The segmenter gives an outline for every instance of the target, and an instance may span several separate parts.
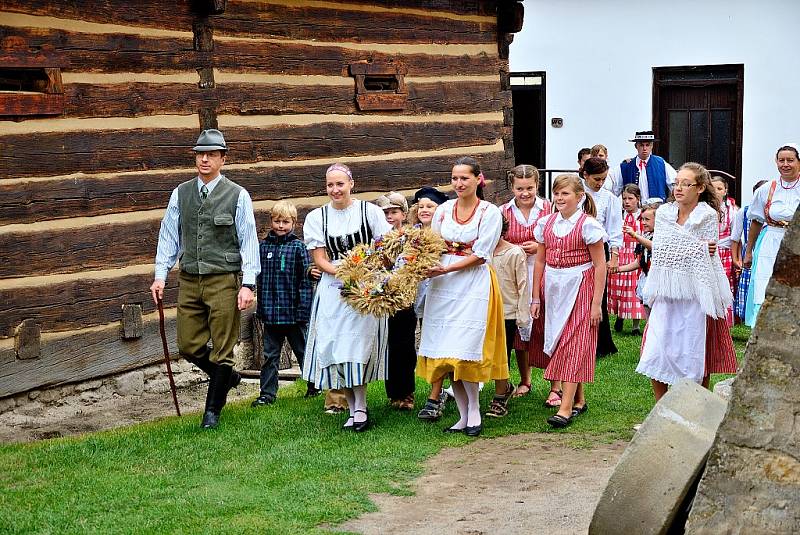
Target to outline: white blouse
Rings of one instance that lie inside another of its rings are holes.
[[[586,185],[585,190],[591,196],[595,203],[597,210],[596,220],[603,226],[608,236],[609,247],[615,247],[620,248],[623,246],[622,225],[622,206],[620,198],[603,188],[596,192]]]
[[[438,206],[432,221],[432,229],[448,241],[462,243],[474,242],[471,247],[474,255],[487,261],[491,260],[495,248],[500,238],[502,230],[502,215],[500,209],[495,205],[483,200],[479,204],[473,217],[465,224],[458,223],[453,216],[454,209],[457,199],[452,199]],[[459,214],[461,218],[469,214]]]
[[[544,209],[544,200],[537,196],[534,202],[534,204],[530,211],[527,220],[521,210],[516,206],[516,199],[512,199],[502,207],[509,206],[516,220],[522,225],[526,227],[530,227],[538,219],[539,215]]]
[[[350,206],[341,210],[334,208],[332,204],[328,202],[328,235],[333,236],[340,236],[347,235],[357,232],[361,226],[362,218],[361,206],[366,210],[367,222],[375,238],[390,231],[392,227],[386,220],[383,210],[374,204],[354,199]],[[323,207],[319,207],[310,212],[303,222],[303,235],[306,246],[310,250],[326,246],[323,227]]]
[[[789,189],[783,188],[779,178],[774,192],[769,212],[772,219],[776,221],[791,221],[797,208],[800,203],[800,182],[796,181],[791,183],[795,187]],[[750,205],[748,212],[748,219],[752,221],[755,220],[763,224],[765,223],[765,207],[772,181],[770,181],[758,188]],[[783,181],[783,185],[788,184]]]
[[[587,216],[582,228],[582,236],[584,241],[588,246],[602,240],[605,241],[608,237],[604,228],[594,217]],[[580,209],[566,219],[558,212],[553,226],[553,233],[559,237],[563,237],[571,232],[584,212]],[[547,216],[539,220],[534,230],[534,236],[537,242],[544,243],[544,230],[551,216]]]

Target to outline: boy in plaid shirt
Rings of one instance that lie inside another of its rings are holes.
[[[257,315],[264,325],[264,359],[260,379],[260,395],[252,404],[253,408],[274,403],[278,388],[278,366],[283,343],[287,338],[302,370],[313,291],[311,281],[307,275],[310,262],[309,254],[302,240],[293,233],[297,218],[297,210],[290,202],[278,201],[271,210],[271,231],[260,244],[261,272],[257,278],[258,296]],[[315,395],[317,391],[309,382],[307,396]]]

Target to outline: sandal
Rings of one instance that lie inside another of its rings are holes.
[[[561,400],[563,392],[560,390],[551,390],[547,398],[544,403],[544,407],[549,408],[558,408],[561,404]],[[552,393],[556,395],[556,399],[553,399]]]
[[[425,405],[418,413],[418,419],[426,421],[436,421],[442,416],[444,403],[438,402],[427,398]]]
[[[547,423],[551,425],[552,427],[557,428],[564,428],[570,425],[572,422],[573,417],[566,418],[558,414],[555,414],[547,419]]]
[[[508,413],[507,405],[508,401],[501,397],[494,397],[490,404],[489,408],[485,414],[487,417],[500,418],[506,416]]]
[[[530,393],[532,389],[532,385],[529,383],[520,383],[517,387],[513,393],[513,397],[518,398],[526,396]],[[527,390],[522,391],[521,388],[525,388]]]
[[[410,411],[414,409],[415,400],[413,395],[409,395],[404,399],[399,402],[397,408],[402,411]]]

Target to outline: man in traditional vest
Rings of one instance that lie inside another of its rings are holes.
[[[155,302],[162,298],[167,275],[179,257],[180,263],[177,322],[177,343],[180,354],[209,375],[209,385],[201,428],[216,428],[229,390],[239,384],[241,376],[233,370],[233,350],[239,336],[240,312],[253,304],[256,276],[260,271],[259,247],[251,198],[245,189],[227,179],[220,171],[226,160],[227,146],[221,131],[214,129],[202,131],[194,148],[198,176],[173,189],[160,229],[155,266],[155,279],[150,289]],[[210,339],[214,349],[207,347]]]
[[[617,196],[621,195],[624,186],[631,183],[636,184],[640,187],[642,199],[659,198],[665,202],[672,189],[677,173],[673,167],[661,157],[652,154],[653,144],[656,139],[653,131],[638,131],[630,141],[634,143],[638,155],[634,158],[624,160],[618,167],[610,169],[609,178],[604,186],[609,188]]]

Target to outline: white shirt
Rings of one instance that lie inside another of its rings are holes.
[[[540,213],[544,210],[544,200],[537,196],[535,199],[533,206],[530,211],[527,220],[521,210],[516,206],[516,199],[512,199],[501,208],[501,210],[506,206],[510,207],[514,216],[518,222],[526,227],[530,227],[538,218]]]
[[[747,236],[743,236],[744,228],[744,209],[739,209],[736,213],[731,224],[731,241],[738,241],[744,245],[747,240]]]
[[[585,243],[589,245],[608,238],[605,230],[595,218],[588,216],[584,222],[582,229],[582,236]],[[563,237],[571,232],[584,212],[580,209],[566,219],[558,212],[552,229],[554,234],[559,237]],[[534,236],[537,242],[544,243],[544,230],[551,216],[540,218],[534,230]]]
[[[592,198],[595,203],[597,210],[597,214],[596,219],[604,228],[608,237],[609,247],[614,248],[621,249],[623,245],[623,241],[622,228],[623,224],[622,213],[622,206],[620,198],[602,187],[598,192],[593,190],[584,182],[585,190]]]
[[[800,182],[796,181],[789,184],[790,189],[783,188],[788,184],[778,179],[778,183],[776,186],[769,211],[771,219],[775,221],[791,221],[797,208],[800,203]],[[748,219],[752,221],[755,220],[765,224],[765,206],[773,180],[761,185],[755,193],[748,212]],[[794,185],[793,189],[790,185]]]
[[[474,216],[465,224],[458,223],[453,216],[453,212],[457,199],[447,201],[438,207],[432,221],[432,229],[439,234],[446,240],[453,242],[465,243],[474,242],[471,247],[473,255],[490,262],[502,231],[502,214],[497,206],[486,201],[482,200],[477,208]],[[463,217],[469,214],[458,214]]]
[[[392,227],[386,220],[383,210],[374,204],[354,199],[350,205],[343,209],[336,209],[329,203],[327,222],[329,236],[342,236],[352,234],[359,230],[362,220],[361,205],[366,211],[367,223],[374,237],[382,235],[390,231]],[[304,242],[309,250],[326,247],[323,225],[323,206],[310,212],[304,221],[303,228]]]
[[[248,192],[243,187],[238,195],[235,219],[236,230],[240,248],[242,277],[242,284],[255,284],[257,275],[261,272],[259,248],[252,202]],[[155,279],[166,281],[168,272],[175,264],[182,248],[180,226],[180,214],[178,188],[174,188],[160,227],[155,264]],[[206,184],[209,196],[219,183],[222,174]],[[198,193],[203,186],[203,181],[197,176],[196,181]]]
[[[623,189],[623,179],[620,164],[611,168],[603,187],[612,191],[615,195],[620,196]],[[650,198],[647,179],[646,165],[649,160],[641,160],[637,155],[635,158],[635,164],[640,171],[638,185],[641,191],[641,199],[645,200]],[[667,188],[671,191],[674,185],[675,179],[677,175],[677,171],[665,159],[665,171]],[[640,167],[640,162],[644,162],[644,166]]]

